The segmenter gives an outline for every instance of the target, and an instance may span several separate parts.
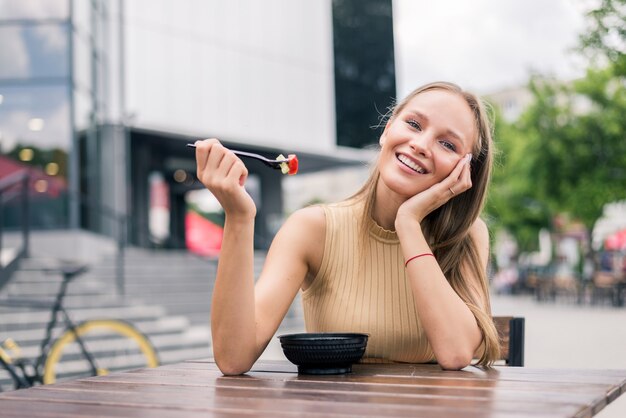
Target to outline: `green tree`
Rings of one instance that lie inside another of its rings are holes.
[[[520,122],[508,123],[496,112],[495,118],[494,139],[496,146],[496,154],[491,187],[485,209],[485,215],[492,229],[506,228],[517,239],[520,249],[524,251],[536,250],[538,245],[537,236],[539,229],[550,226],[551,214],[546,204],[535,192],[533,176],[534,161],[530,156],[533,146],[533,137],[521,126]]]
[[[559,213],[566,213],[581,221],[590,229],[601,214],[604,204],[626,198],[626,98],[626,88],[610,67],[602,70],[589,70],[585,78],[570,84],[559,83],[554,80],[538,77],[533,78],[529,86],[535,100],[516,123],[509,124],[501,120],[496,124],[495,139],[502,156],[494,171],[493,183],[487,209],[497,226],[507,228],[515,235],[523,249],[533,249],[539,229],[550,226],[550,220]]]
[[[551,218],[564,213],[581,221],[590,229],[601,214],[604,205],[610,202],[626,199],[626,46],[626,0],[603,0],[598,8],[589,12],[590,30],[581,40],[581,49],[593,58],[585,77],[572,83],[565,83],[538,75],[532,77],[529,86],[534,101],[514,124],[496,120],[495,139],[501,155],[494,171],[493,182],[486,210],[494,226],[506,228],[514,234],[522,250],[534,250],[537,244],[537,232],[543,227],[551,227]],[[603,67],[598,67],[596,58],[604,58]]]
[[[580,49],[588,55],[593,61],[595,65],[599,64],[595,61],[599,58],[607,59],[615,68],[616,73],[622,76],[626,75],[626,0],[601,0],[599,6],[592,10],[587,14],[588,20],[588,29],[580,38],[581,42]]]

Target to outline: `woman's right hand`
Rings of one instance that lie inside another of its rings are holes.
[[[237,156],[222,145],[217,139],[212,138],[195,142],[196,150],[197,177],[203,184],[219,201],[229,219],[252,220],[256,214],[256,207],[253,200],[244,187],[249,172],[243,163]]]

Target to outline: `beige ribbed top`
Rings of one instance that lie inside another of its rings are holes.
[[[411,289],[406,276],[399,240],[395,232],[386,230],[370,219],[369,234],[361,251],[359,245],[359,220],[361,216],[362,204],[344,203],[323,206],[326,217],[326,230],[325,247],[320,269],[312,284],[302,294],[306,328],[308,332],[356,332],[370,334],[363,362],[390,361],[420,363],[434,361],[434,356],[418,318]]]

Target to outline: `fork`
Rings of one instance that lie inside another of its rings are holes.
[[[293,169],[290,163],[295,159],[297,162],[297,159],[294,154],[293,157],[290,154],[290,158],[270,159],[267,158],[258,154],[236,150],[229,149],[230,151],[239,156],[255,159],[260,161],[271,168],[278,169],[282,171],[284,163],[289,165],[289,174],[296,174],[290,172],[294,170]],[[187,143],[186,146],[192,148],[196,148],[195,144]],[[296,164],[296,171],[297,169],[297,163]]]

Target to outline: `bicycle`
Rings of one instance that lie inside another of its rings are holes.
[[[53,303],[32,299],[13,299],[0,301],[0,306],[50,309],[50,315],[44,336],[39,345],[39,354],[32,360],[20,356],[21,348],[11,339],[7,339],[0,349],[0,364],[8,373],[14,384],[15,389],[27,388],[39,384],[50,384],[61,379],[101,375],[122,369],[158,366],[159,362],[156,351],[147,336],[130,323],[119,319],[89,319],[76,324],[71,318],[63,303],[69,283],[75,278],[88,270],[87,265],[64,265],[59,268],[50,268],[38,269],[46,273],[60,273],[63,278]],[[62,323],[64,327],[60,336],[54,338],[55,326]]]

